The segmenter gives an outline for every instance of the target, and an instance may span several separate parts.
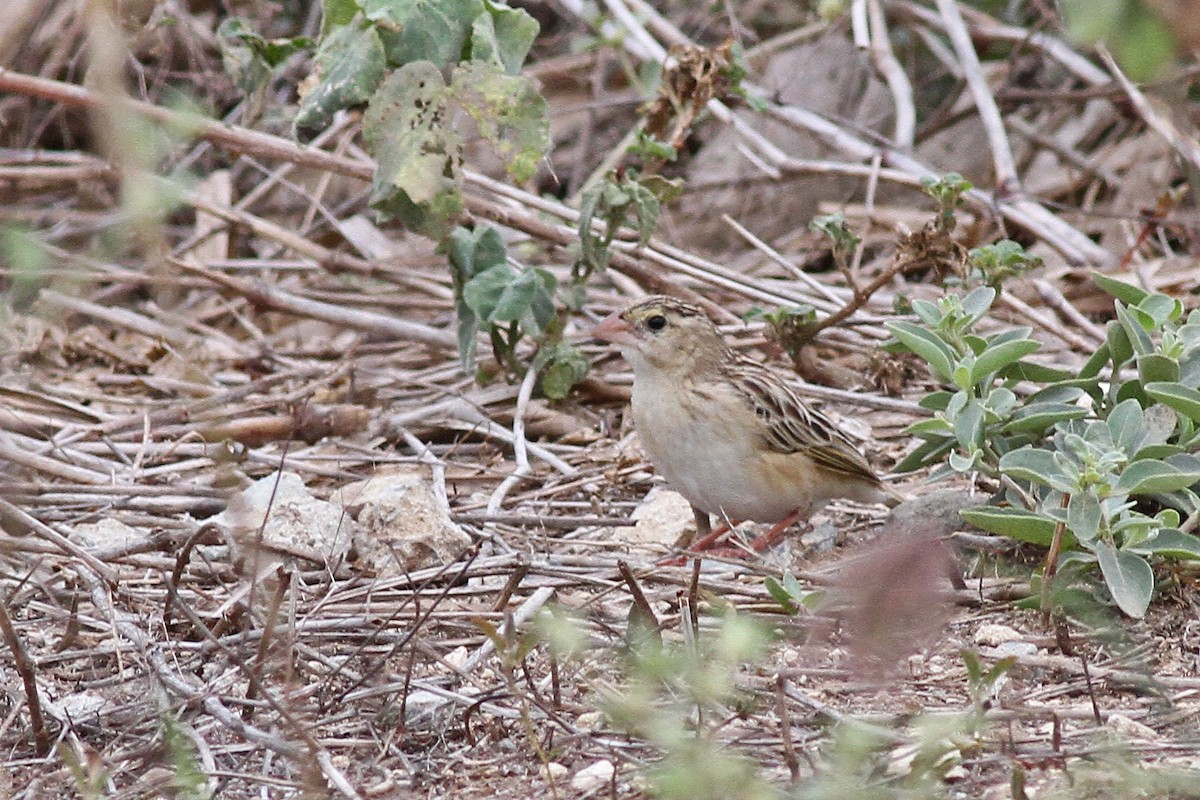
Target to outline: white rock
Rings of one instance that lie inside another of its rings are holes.
[[[271,562],[281,560],[288,550],[330,563],[338,561],[346,555],[357,529],[355,522],[340,505],[316,498],[309,491],[298,474],[291,472],[276,472],[262,478],[231,498],[227,509],[209,520],[223,533],[234,548],[238,560],[245,561],[258,541],[260,527],[262,531],[262,542],[275,552],[274,558],[258,562],[259,569],[269,569]]]
[[[61,721],[70,721],[74,723],[81,723],[111,704],[101,693],[91,690],[83,690],[63,697],[56,701],[48,701],[43,695],[42,702],[48,714]]]
[[[1153,729],[1122,714],[1114,713],[1107,718],[1106,724],[1111,730],[1128,739],[1147,740],[1156,740],[1160,738],[1158,733]]]
[[[992,653],[995,657],[1000,658],[1011,656],[1019,657],[1035,655],[1038,651],[1038,647],[1032,642],[1017,641],[1006,641],[999,644],[995,647]]]
[[[104,518],[97,521],[76,525],[73,530],[72,540],[87,549],[106,549],[118,546],[129,546],[141,543],[147,538],[145,534],[116,519],[110,518]]]
[[[611,782],[616,770],[613,763],[607,760],[600,760],[579,771],[572,779],[571,786],[574,790],[581,792],[589,792],[607,785]]]
[[[636,525],[617,528],[613,531],[613,539],[633,544],[650,544],[673,545],[688,528],[694,529],[694,516],[689,502],[679,493],[657,486],[634,511],[631,516]]]
[[[430,469],[423,465],[401,465],[381,469],[369,479],[345,486],[339,494],[340,499],[355,515],[362,535],[356,541],[358,553],[364,564],[382,577],[398,577],[411,570],[434,563],[445,564],[453,562],[473,540],[450,517],[448,508],[434,495]]]
[[[1003,643],[1024,640],[1024,635],[1012,628],[1004,625],[990,623],[979,626],[974,635],[974,641],[978,645],[995,647]]]
[[[544,777],[553,781],[557,781],[566,776],[569,771],[565,765],[557,762],[550,762],[545,764],[542,770]]]
[[[605,716],[601,711],[589,711],[581,714],[575,719],[575,725],[581,729],[590,732],[596,732],[602,729],[604,724]]]

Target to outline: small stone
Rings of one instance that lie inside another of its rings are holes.
[[[600,760],[579,771],[572,779],[571,784],[572,789],[581,792],[589,792],[600,788],[610,783],[615,773],[615,768],[612,762],[605,760]]]
[[[1030,642],[1018,641],[1007,641],[997,645],[994,650],[994,655],[1000,658],[1012,656],[1017,657],[1037,655],[1038,649],[1036,645]]]
[[[1108,717],[1106,724],[1111,730],[1125,738],[1143,740],[1156,740],[1160,738],[1158,733],[1153,729],[1122,714],[1114,713]]]
[[[568,774],[569,770],[565,765],[557,762],[550,762],[545,764],[542,770],[543,777],[549,780],[557,782]]]
[[[597,732],[603,728],[605,716],[601,711],[590,711],[581,714],[576,718],[575,723],[578,728],[590,732]]]
[[[1004,625],[990,623],[979,626],[974,635],[974,640],[977,645],[996,647],[1003,643],[1024,640],[1024,635],[1012,628]]]
[[[443,499],[439,499],[434,489],[431,470],[426,465],[393,465],[376,471],[372,478],[344,486],[338,498],[354,516],[362,533],[354,540],[362,565],[383,578],[403,576],[408,571],[432,564],[448,564],[457,559],[472,540],[451,518]]]
[[[143,543],[147,538],[145,534],[114,518],[103,518],[95,522],[83,523],[74,527],[72,539],[86,549],[95,549],[122,547],[132,547]]]
[[[631,515],[634,525],[613,529],[613,539],[632,544],[658,544],[670,546],[687,530],[694,527],[694,518],[690,503],[679,493],[661,488],[655,488]]]
[[[943,779],[948,782],[952,782],[964,780],[968,777],[968,773],[964,767],[960,765],[949,768],[943,775]]]

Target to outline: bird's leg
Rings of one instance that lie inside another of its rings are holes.
[[[681,535],[674,546],[692,551],[703,551],[711,549],[717,541],[729,531],[731,526],[728,522],[722,524],[714,531],[711,527],[710,515],[696,507],[692,506],[696,527],[696,536]],[[682,566],[686,561],[685,556],[675,556],[658,561],[657,566]]]
[[[709,548],[703,554],[708,557],[717,557],[733,559],[743,559],[755,553],[762,553],[779,543],[790,526],[799,520],[801,510],[797,510],[771,527],[769,530],[755,538],[748,546],[744,545],[733,547]],[[693,550],[698,549],[698,544]]]
[[[708,514],[694,506],[692,506],[696,530],[693,534],[686,530],[680,535],[674,543],[674,546],[681,549],[690,547],[693,541],[697,539],[705,539],[711,535],[711,531],[710,518]]]
[[[774,525],[766,532],[755,538],[750,544],[750,548],[755,552],[762,553],[774,546],[782,539],[786,530],[798,521],[801,511],[798,509]]]
[[[715,530],[711,529],[709,515],[694,506],[692,508],[697,524],[697,539],[688,546],[689,551],[702,551],[711,549],[720,539],[730,531],[733,523],[728,521],[724,522]]]

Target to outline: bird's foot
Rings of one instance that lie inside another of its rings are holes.
[[[688,547],[684,554],[659,561],[658,566],[683,566],[689,558],[747,558],[755,554],[764,552],[779,543],[789,527],[798,521],[800,511],[796,511],[774,525],[767,531],[753,539],[748,546],[734,547],[716,547],[717,543],[731,530],[730,524],[723,525]]]

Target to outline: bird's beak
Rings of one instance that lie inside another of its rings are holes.
[[[638,343],[632,326],[617,313],[610,315],[600,322],[591,333],[592,338],[620,345],[634,345]]]

